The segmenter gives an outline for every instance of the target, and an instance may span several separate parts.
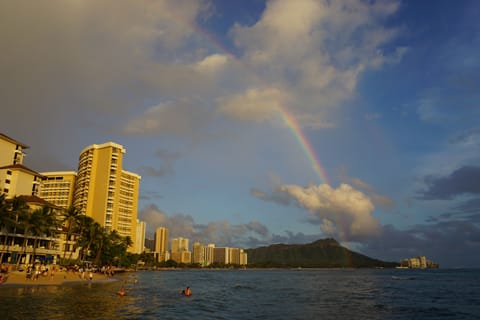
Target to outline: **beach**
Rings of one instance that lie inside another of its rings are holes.
[[[3,278],[2,284],[0,284],[0,288],[3,286],[24,286],[47,285],[66,285],[71,284],[92,283],[96,283],[116,281],[114,278],[108,277],[101,273],[93,273],[93,277],[91,281],[86,275],[85,279],[81,279],[81,273],[77,272],[68,271],[59,271],[55,272],[54,276],[47,275],[45,276],[40,275],[37,279],[26,279],[26,272],[15,271],[11,271],[6,274],[2,274]]]

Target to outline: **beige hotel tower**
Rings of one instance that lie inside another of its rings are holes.
[[[95,144],[82,149],[79,159],[73,205],[80,209],[81,213],[91,217],[101,225],[108,231],[116,230],[122,236],[130,236],[133,242],[136,243],[136,228],[138,204],[139,184],[141,178],[139,175],[123,170],[122,166],[123,156],[126,151],[123,146],[112,142],[108,142],[100,145]],[[128,249],[133,252],[134,246]]]

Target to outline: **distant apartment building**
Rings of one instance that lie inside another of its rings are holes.
[[[145,250],[145,245],[146,227],[146,223],[137,219],[136,227],[136,231],[135,244],[134,243],[135,248],[135,252],[136,254],[140,254],[144,252]]]
[[[239,265],[240,263],[240,250],[242,249],[236,248],[229,248],[229,262],[230,264],[234,264]]]
[[[240,251],[240,262],[239,264],[243,266],[246,266],[248,263],[248,256],[246,252],[242,249]]]
[[[230,252],[228,247],[215,247],[214,250],[214,263],[224,264],[228,264],[230,260],[229,253]]]
[[[438,268],[439,266],[438,264],[432,261],[427,259],[426,256],[418,256],[416,257],[409,258],[401,260],[400,267],[403,268],[419,269],[434,268]]]
[[[178,263],[191,263],[192,259],[191,258],[191,253],[189,250],[189,239],[180,237],[179,238],[175,238],[171,240],[171,259]]]
[[[198,264],[201,266],[206,266],[205,251],[205,246],[199,242],[194,242],[192,246],[192,263]]]
[[[168,229],[164,227],[158,227],[155,232],[154,251],[156,253],[157,257],[157,262],[162,262],[168,260],[167,258],[168,246]]]
[[[72,206],[73,202],[74,189],[75,187],[76,172],[72,171],[63,171],[59,172],[42,172],[43,178],[40,189],[39,196],[49,202],[59,207],[66,209]]]
[[[207,266],[211,265],[214,261],[215,248],[215,244],[211,243],[204,248],[205,264]]]
[[[155,239],[153,239],[145,238],[145,244],[144,242],[145,247],[145,251],[148,253],[154,253],[155,251]]]
[[[244,250],[239,248],[223,247],[214,247],[214,262],[217,263],[222,264],[247,265],[247,254]]]
[[[80,154],[73,201],[73,205],[79,209],[81,213],[91,217],[108,231],[116,230],[123,237],[129,236],[135,244],[136,241],[136,227],[138,204],[139,185],[141,177],[137,174],[126,171],[122,168],[123,156],[126,152],[124,147],[113,142],[108,142],[100,145],[95,144],[84,148]],[[130,252],[134,252],[134,248],[129,248]]]
[[[23,165],[23,160],[26,155],[23,150],[28,148],[28,146],[5,135],[0,133],[0,192],[5,194],[7,199],[18,195],[37,196],[39,191],[41,182],[43,178],[41,174]]]

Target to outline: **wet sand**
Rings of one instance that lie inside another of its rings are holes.
[[[57,286],[62,285],[90,283],[99,283],[117,281],[117,279],[111,278],[99,273],[93,273],[93,280],[83,279],[79,276],[82,274],[73,272],[57,271],[52,278],[50,275],[44,276],[39,276],[37,280],[31,279],[26,279],[26,272],[12,271],[7,274],[3,274],[3,281],[0,285],[0,289],[3,286],[24,286],[47,285],[55,285]],[[86,273],[86,278],[88,278],[88,273]]]

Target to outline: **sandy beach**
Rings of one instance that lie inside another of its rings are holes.
[[[72,284],[93,283],[117,281],[118,280],[104,275],[100,273],[93,273],[93,280],[83,279],[81,278],[80,273],[69,272],[63,271],[57,271],[52,278],[50,275],[46,276],[39,276],[37,280],[31,279],[26,279],[26,273],[18,271],[12,271],[7,274],[2,274],[3,278],[2,284],[0,284],[0,288],[3,286],[24,286],[47,285],[65,285]]]

